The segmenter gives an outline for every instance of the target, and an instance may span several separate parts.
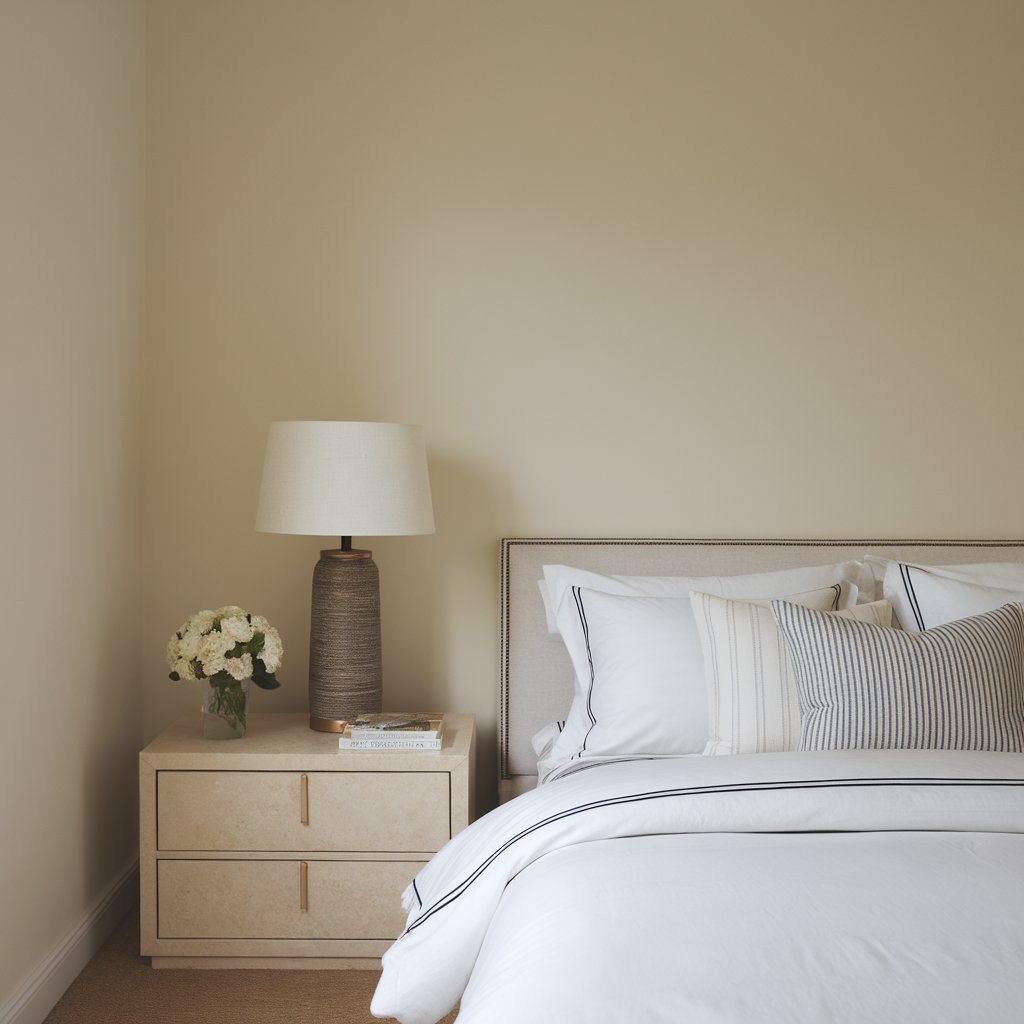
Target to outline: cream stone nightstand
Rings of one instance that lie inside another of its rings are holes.
[[[472,715],[445,715],[444,747],[439,751],[338,751],[337,736],[310,731],[306,714],[253,714],[242,740],[204,740],[198,714],[168,728],[140,753],[141,954],[151,956],[153,967],[372,967],[405,925],[400,895],[428,858],[472,819],[475,731]]]

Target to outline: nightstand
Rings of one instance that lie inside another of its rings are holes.
[[[439,751],[339,751],[336,736],[309,730],[306,714],[253,714],[242,740],[204,740],[198,714],[165,730],[140,753],[141,954],[151,956],[153,967],[379,967],[379,958],[405,925],[400,894],[432,854],[472,819],[475,728],[472,715],[446,715],[443,748]]]

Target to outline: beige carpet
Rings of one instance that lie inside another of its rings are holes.
[[[370,1014],[369,1005],[379,974],[371,971],[211,970],[155,970],[138,953],[139,937],[138,909],[123,921],[46,1018],[44,1024],[250,1024],[370,1024],[379,1020]],[[443,1020],[448,1024],[455,1020],[454,1012]]]

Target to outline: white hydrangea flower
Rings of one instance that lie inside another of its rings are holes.
[[[201,646],[203,633],[196,629],[189,629],[183,633],[181,640],[178,643],[178,651],[180,656],[190,659],[198,657]]]
[[[240,681],[252,677],[253,665],[252,657],[248,652],[237,658],[233,658],[225,659],[224,668],[233,679]]]
[[[196,613],[189,619],[183,632],[187,630],[194,630],[200,634],[205,634],[210,630],[217,616],[215,612],[211,610],[203,610]]]
[[[218,631],[214,631],[205,635],[202,639],[198,656],[206,675],[211,676],[224,669],[226,660],[225,656],[228,650],[232,650],[235,645],[234,641]]]
[[[233,605],[229,605],[220,607],[215,613],[216,617],[221,619],[237,617],[240,616],[244,618],[247,613],[241,607]]]
[[[183,658],[177,661],[173,666],[173,670],[177,673],[182,680],[195,680],[196,678],[191,659]]]
[[[267,624],[264,645],[260,657],[269,673],[275,672],[280,665],[283,654],[283,645],[277,630]]]
[[[221,619],[220,626],[221,632],[235,642],[245,643],[252,639],[254,631],[243,611],[242,615],[234,615]]]
[[[201,661],[204,677],[211,677],[224,670],[226,665],[227,660],[221,655],[215,655]]]

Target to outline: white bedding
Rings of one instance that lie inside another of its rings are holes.
[[[862,750],[577,762],[555,780],[502,806],[457,836],[425,867],[407,893],[408,928],[386,954],[372,1011],[411,1024],[435,1022],[461,1000],[460,1024],[520,1024],[530,1021],[570,1024],[776,1022],[780,1024],[1020,1022],[1024,1009],[1024,755],[976,752]]]

